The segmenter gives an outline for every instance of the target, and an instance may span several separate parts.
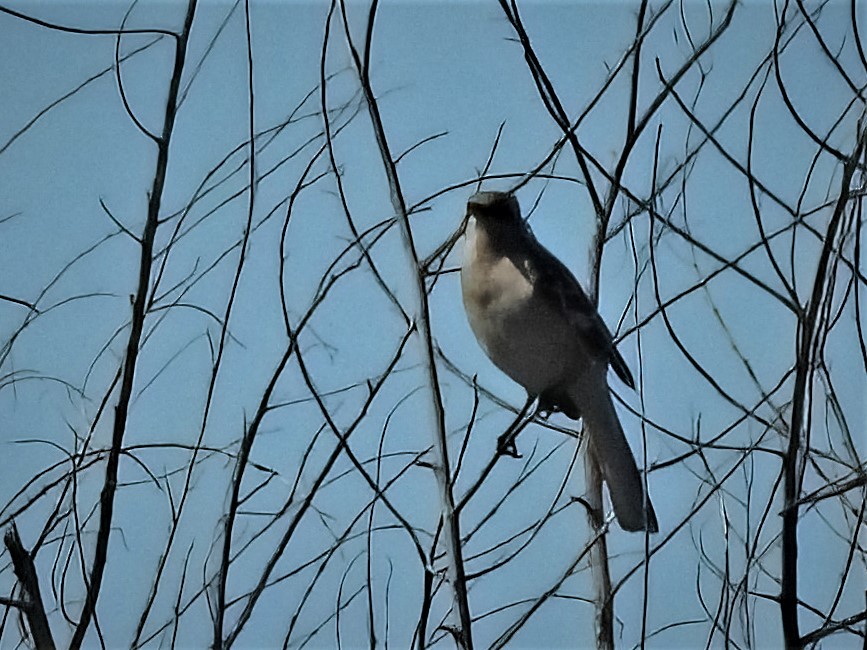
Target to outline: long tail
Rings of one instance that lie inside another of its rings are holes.
[[[589,449],[595,456],[600,466],[603,478],[608,487],[616,518],[621,528],[627,531],[638,531],[647,530],[654,533],[658,531],[658,523],[649,495],[645,494],[643,481],[628,443],[616,414],[606,381],[603,377],[600,381],[590,381],[575,389],[580,398],[572,398],[580,409],[589,438]]]

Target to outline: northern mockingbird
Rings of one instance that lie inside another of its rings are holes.
[[[626,531],[658,530],[655,513],[612,403],[606,376],[609,364],[621,380],[634,389],[634,381],[624,360],[616,349],[609,330],[571,272],[537,241],[521,216],[517,198],[506,192],[479,192],[470,198],[467,205],[469,220],[461,277],[462,295],[469,322],[478,341],[494,364],[538,399],[539,411],[561,411],[572,419],[584,418],[591,452],[595,455],[608,488],[616,517],[621,527]]]

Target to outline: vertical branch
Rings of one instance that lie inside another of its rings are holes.
[[[239,502],[241,486],[258,425],[264,416],[269,396],[276,380],[289,357],[288,352],[284,357],[264,396],[257,414],[257,420],[244,435],[234,472],[230,500],[230,509],[225,521],[222,554],[218,580],[214,618],[214,648],[223,648],[223,628],[228,577],[233,530]],[[218,357],[209,387],[209,397],[208,406],[216,381],[216,373],[224,348],[230,315],[246,256],[249,237],[251,233],[253,212],[255,206],[258,177],[256,166],[255,113],[251,24],[250,23],[250,1],[246,0],[244,8],[247,81],[249,156],[249,199],[247,205],[247,220],[241,245],[240,255],[222,329]],[[200,436],[204,435],[209,410],[206,410]]]
[[[588,519],[597,541],[590,549],[590,564],[593,575],[595,614],[596,646],[598,650],[606,650],[614,647],[613,630],[613,596],[607,550],[607,538],[604,527],[602,487],[603,480],[600,466],[589,444],[584,458],[586,482],[586,498],[589,505]],[[643,1],[637,17],[629,107],[626,134],[626,141],[604,209],[597,213],[597,228],[591,262],[591,284],[589,291],[593,303],[598,305],[599,285],[603,249],[607,229],[623,170],[636,136],[636,121],[642,35],[647,4]]]
[[[784,637],[787,648],[799,648],[804,645],[799,630],[798,611],[798,541],[797,532],[802,471],[801,457],[802,451],[801,443],[810,402],[812,378],[816,360],[822,352],[817,345],[825,323],[820,312],[827,287],[829,266],[850,196],[850,185],[859,158],[867,140],[867,128],[859,124],[860,131],[854,153],[846,160],[843,170],[840,193],[826,231],[809,301],[804,312],[799,316],[796,361],[796,371],[792,402],[792,415],[787,448],[783,459],[784,499],[782,530],[782,565],[780,605]]]
[[[146,313],[155,238],[158,224],[162,196],[167,174],[169,146],[176,115],[178,93],[184,66],[188,38],[196,6],[196,0],[190,0],[182,31],[176,38],[173,70],[169,86],[162,134],[157,141],[158,152],[156,169],[149,197],[148,211],[143,233],[140,240],[141,250],[138,286],[133,300],[130,332],[127,344],[113,426],[111,447],[109,451],[104,482],[100,497],[99,525],[95,545],[93,562],[87,583],[87,591],[82,612],[70,643],[70,649],[77,650],[81,646],[90,623],[94,616],[105,568],[117,486],[119,460],[126,430],[137,361]]]
[[[588,505],[587,516],[596,538],[589,551],[589,562],[593,577],[595,617],[596,646],[598,650],[613,649],[613,597],[608,559],[606,529],[603,514],[604,510],[602,494],[602,477],[600,467],[589,445],[587,445],[584,460],[586,482],[585,499]]]
[[[22,543],[17,528],[13,522],[11,526],[4,535],[4,542],[12,561],[13,569],[21,587],[23,603],[22,608],[27,619],[36,648],[40,650],[54,650],[55,646],[41,596],[38,578],[33,559]]]
[[[366,63],[369,59],[377,4],[374,0],[369,12],[363,62],[352,40],[347,19],[345,4],[341,3],[346,36],[363,91],[389,185],[392,204],[400,224],[402,236],[413,266],[411,272],[415,279],[415,297],[418,307],[417,329],[423,345],[423,362],[427,369],[430,389],[429,396],[435,419],[433,454],[435,458],[434,470],[440,494],[443,530],[443,542],[446,559],[448,581],[452,589],[453,605],[458,617],[450,630],[460,648],[472,649],[471,622],[462,555],[459,516],[455,509],[448,452],[445,417],[436,364],[436,356],[430,325],[430,312],[424,272],[417,252],[397,171],[395,160],[390,151],[384,126],[372,88]],[[418,643],[423,644],[425,639],[420,638]]]

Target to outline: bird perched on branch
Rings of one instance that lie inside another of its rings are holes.
[[[583,418],[589,441],[589,452],[594,454],[608,488],[616,517],[623,530],[658,532],[655,513],[614,408],[607,381],[607,371],[609,364],[622,381],[634,389],[634,381],[624,360],[614,345],[612,336],[594,306],[570,271],[537,241],[521,216],[518,201],[512,194],[501,192],[479,192],[470,198],[467,205],[469,219],[461,280],[463,300],[473,333],[493,363],[537,399],[539,411],[561,411],[571,419]]]

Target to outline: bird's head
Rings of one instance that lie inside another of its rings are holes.
[[[491,226],[513,224],[517,224],[521,222],[520,208],[516,197],[511,193],[492,191],[483,191],[475,194],[469,198],[467,205],[467,214],[474,217],[481,222]]]

